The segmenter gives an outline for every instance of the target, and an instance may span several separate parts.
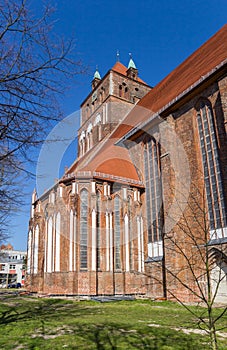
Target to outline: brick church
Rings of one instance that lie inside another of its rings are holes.
[[[212,291],[219,301],[227,301],[227,227],[226,216],[227,194],[227,162],[226,141],[227,119],[227,24],[158,84],[152,88],[139,77],[137,67],[131,57],[127,67],[118,61],[102,78],[96,69],[92,82],[92,90],[81,105],[81,120],[78,132],[78,157],[65,173],[52,187],[38,198],[34,192],[32,198],[31,218],[29,223],[27,277],[28,290],[43,293],[93,296],[98,295],[145,295],[154,298],[175,298],[183,300],[196,300],[207,293],[207,278],[210,277]]]

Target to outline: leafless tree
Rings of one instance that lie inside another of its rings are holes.
[[[208,334],[210,339],[210,348],[213,350],[218,350],[218,342],[217,331],[219,330],[218,323],[227,310],[226,301],[220,299],[221,294],[226,297],[227,254],[227,244],[220,238],[215,238],[218,232],[214,229],[211,235],[208,211],[207,212],[205,191],[199,189],[196,184],[192,184],[190,193],[185,210],[181,213],[181,217],[172,230],[166,234],[165,233],[163,238],[165,250],[164,258],[165,264],[163,262],[156,262],[152,263],[146,273],[149,278],[149,283],[153,283],[160,287],[163,287],[163,279],[158,276],[163,276],[163,265],[166,279],[165,282],[165,294],[168,299],[172,299],[177,301],[187,309],[194,316],[197,321],[198,326]],[[202,308],[194,308],[189,305],[192,303],[202,306]],[[181,204],[178,209],[181,210]],[[151,268],[154,263],[155,267]]]
[[[44,8],[42,14],[38,17],[32,13],[26,0],[2,0],[0,6],[0,238],[3,233],[10,214],[20,198],[20,193],[17,180],[22,171],[26,170],[25,163],[32,160],[31,148],[40,144],[44,139],[49,126],[54,122],[62,119],[58,101],[70,79],[81,73],[83,69],[81,62],[74,59],[72,52],[74,48],[73,40],[66,41],[54,35],[54,24],[52,20],[53,8],[49,5]]]

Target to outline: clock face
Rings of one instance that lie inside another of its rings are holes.
[[[97,98],[97,91],[95,91],[92,95],[92,102],[96,100]]]

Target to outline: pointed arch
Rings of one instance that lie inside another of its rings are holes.
[[[88,265],[87,260],[88,256],[87,255],[87,250],[88,230],[88,192],[86,189],[82,189],[80,193],[80,267],[83,269],[87,269]]]
[[[227,235],[227,231],[225,228],[227,227],[226,210],[224,200],[224,194],[222,184],[222,179],[220,166],[216,131],[214,126],[213,113],[212,107],[209,101],[205,99],[200,99],[196,106],[196,113],[201,154],[205,185],[209,218],[210,226],[211,239],[222,238]]]
[[[53,221],[52,217],[50,217],[47,224],[47,257],[46,255],[47,262],[46,266],[47,272],[52,272],[52,248],[53,244],[52,240],[53,236]]]
[[[69,271],[74,271],[75,269],[75,253],[76,235],[76,216],[72,209],[70,210],[69,219]]]
[[[56,227],[55,244],[55,271],[59,272],[60,270],[60,248],[61,230],[61,216],[59,212],[56,216]]]
[[[34,238],[33,253],[33,273],[36,274],[38,273],[38,256],[39,240],[39,227],[40,226],[36,225],[34,234]]]
[[[96,265],[97,269],[100,269],[100,264],[101,246],[101,195],[100,191],[97,191],[96,204],[96,248]]]
[[[124,217],[124,233],[125,257],[125,271],[129,271],[130,270],[129,257],[129,217],[127,213],[126,213]]]
[[[147,221],[148,241],[148,254],[150,257],[161,256],[163,255],[163,228],[162,205],[162,188],[161,184],[160,163],[160,146],[157,140],[151,137],[145,142],[147,143],[144,146],[144,170],[145,176],[146,198]]]
[[[29,230],[28,237],[27,252],[27,273],[30,274],[31,272],[31,265],[32,251],[31,247],[32,243],[32,232],[33,231]]]
[[[134,235],[134,229],[132,221],[133,221],[132,204],[132,197],[130,196],[128,196],[128,215],[129,223],[128,221],[129,231],[129,260],[130,270],[133,270],[134,266],[134,241],[133,243]]]
[[[113,241],[114,247],[114,268],[117,269],[121,269],[121,236],[120,217],[120,198],[117,194],[114,199],[114,243]]]

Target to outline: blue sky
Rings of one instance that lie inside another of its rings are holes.
[[[89,73],[85,75],[76,77],[74,83],[68,86],[66,94],[61,101],[64,117],[79,109],[80,104],[90,91],[92,76],[97,64],[102,77],[115,64],[117,49],[120,53],[120,61],[127,66],[129,59],[129,53],[131,53],[138,69],[140,77],[153,87],[215,33],[227,22],[227,0],[221,0],[183,0],[175,0],[119,1],[60,0],[55,2],[56,10],[54,17],[56,20],[54,29],[56,33],[66,38],[73,37],[76,42],[75,53],[78,58],[82,60],[85,65],[89,67]],[[28,228],[30,194],[35,186],[35,181],[31,180],[25,187],[27,194],[25,199],[27,204],[12,222],[11,236],[9,240],[13,245],[15,249],[26,249],[27,232]],[[68,165],[76,158],[76,148],[74,142],[68,150],[67,154],[62,161],[62,166]],[[38,13],[40,8],[40,2],[33,0],[30,5]],[[77,130],[77,123],[75,123],[75,137]]]

